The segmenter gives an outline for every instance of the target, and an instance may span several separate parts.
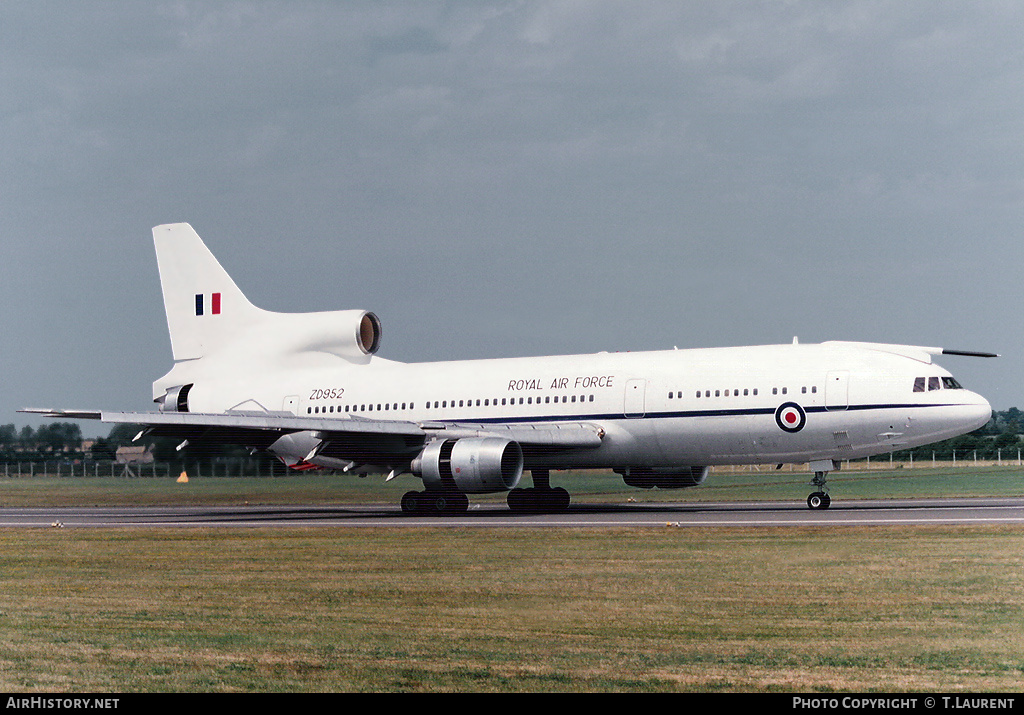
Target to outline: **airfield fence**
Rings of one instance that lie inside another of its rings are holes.
[[[189,478],[200,477],[275,477],[286,473],[286,469],[267,460],[247,459],[225,459],[220,461],[189,464],[166,462],[140,462],[124,463],[106,460],[99,461],[87,460],[53,460],[7,461],[0,465],[0,477],[12,478],[39,477],[77,478],[88,477],[159,478],[178,478],[183,471]]]
[[[1024,466],[1024,450],[1014,448],[1009,450],[979,450],[975,449],[946,451],[923,457],[919,455],[894,453],[861,459],[841,461],[841,471],[881,471],[910,468],[960,468]],[[806,463],[786,463],[781,470],[776,470],[776,465],[731,465],[711,467],[711,472],[724,473],[785,471],[792,472],[807,471]]]
[[[214,461],[190,463],[174,462],[142,462],[126,463],[104,460],[10,460],[0,463],[0,478],[52,477],[65,478],[101,477],[144,478],[178,478],[183,471],[189,478],[216,477],[277,477],[296,473],[275,460],[257,459],[223,459]],[[863,459],[841,461],[841,471],[879,471],[910,468],[962,468],[1024,466],[1024,450],[1015,448],[1011,450],[965,450],[937,453],[924,457],[898,453]],[[785,464],[780,470],[773,464],[712,466],[712,473],[777,472],[806,472],[807,464]]]

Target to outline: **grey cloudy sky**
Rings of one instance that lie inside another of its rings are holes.
[[[497,2],[3,2],[0,6],[0,294],[3,305],[0,422],[33,423],[13,411],[24,406],[150,409],[150,384],[172,364],[149,229],[159,223],[191,222],[254,303],[274,311],[369,308],[384,322],[383,357],[406,361],[567,353],[851,339],[997,351],[999,361],[944,358],[941,362],[1000,409],[1024,405],[1021,266],[1024,202],[1024,6],[1019,2],[852,1],[846,2]]]

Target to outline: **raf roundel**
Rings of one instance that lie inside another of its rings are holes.
[[[800,431],[804,426],[806,422],[806,415],[803,409],[797,403],[789,402],[779,406],[775,413],[775,419],[779,427],[786,432],[795,433]]]

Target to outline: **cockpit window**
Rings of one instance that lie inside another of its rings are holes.
[[[929,377],[919,377],[915,378],[913,392],[922,392],[926,391],[926,380],[927,382],[927,391],[943,389],[964,389],[960,383],[954,378],[950,376],[933,376]]]

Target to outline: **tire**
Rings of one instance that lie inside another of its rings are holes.
[[[410,491],[403,495],[401,502],[401,507],[404,514],[416,514],[420,507],[420,492]]]
[[[551,501],[554,512],[563,512],[567,510],[570,503],[570,495],[568,491],[561,487],[552,488]]]

